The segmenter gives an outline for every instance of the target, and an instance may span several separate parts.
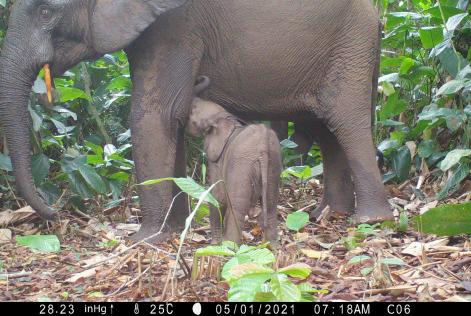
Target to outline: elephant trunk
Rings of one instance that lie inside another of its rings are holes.
[[[28,204],[43,218],[47,220],[52,220],[55,216],[55,212],[41,199],[36,190],[33,180],[31,169],[31,153],[30,132],[29,128],[31,120],[28,109],[28,103],[32,85],[40,69],[41,65],[32,64],[32,61],[26,61],[19,50],[19,42],[10,40],[8,34],[0,58],[0,123],[3,127],[6,137],[15,176],[17,188]]]

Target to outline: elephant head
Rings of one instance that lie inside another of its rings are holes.
[[[214,102],[203,100],[199,98],[195,98],[193,102],[187,128],[188,132],[194,136],[204,136],[204,148],[209,160],[213,162],[217,162],[225,147],[235,128],[246,124],[227,111],[222,107]]]
[[[54,75],[60,74],[81,61],[96,58],[104,54],[126,47],[138,37],[159,15],[184,4],[188,0],[17,0],[12,9],[9,25],[0,57],[0,122],[5,131],[18,190],[35,211],[44,219],[52,219],[55,213],[39,196],[34,187],[31,171],[31,152],[29,136],[30,117],[27,109],[28,101],[32,85],[42,67],[50,65]]]

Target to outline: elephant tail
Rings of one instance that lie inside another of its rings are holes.
[[[265,138],[266,140],[263,152],[261,156],[260,163],[262,190],[261,194],[262,206],[262,216],[261,221],[266,229],[270,225],[274,224],[272,218],[274,213],[276,218],[276,211],[278,199],[279,181],[282,166],[280,145],[276,133],[272,130],[265,127]]]
[[[261,179],[262,185],[261,199],[262,201],[262,211],[261,216],[263,216],[261,222],[263,223],[264,227],[267,227],[267,222],[269,202],[268,193],[268,185],[269,163],[269,148],[265,148],[267,149],[263,151],[263,154],[260,160]]]

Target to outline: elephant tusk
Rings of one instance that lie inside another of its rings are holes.
[[[53,103],[52,84],[52,78],[49,64],[45,64],[43,68],[44,70],[45,81],[47,90],[47,94],[48,102],[52,104]]]

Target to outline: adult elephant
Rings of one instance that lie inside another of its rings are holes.
[[[28,203],[44,218],[51,219],[55,214],[37,194],[32,181],[29,133],[30,122],[27,105],[31,87],[41,67],[49,63],[55,76],[83,60],[94,59],[106,53],[124,48],[129,58],[133,84],[131,122],[134,157],[138,182],[177,175],[185,174],[184,130],[192,97],[195,78],[202,73],[213,81],[205,96],[235,114],[251,119],[302,121],[308,133],[317,134],[325,158],[327,186],[323,201],[343,211],[352,211],[355,191],[358,222],[376,221],[392,217],[376,164],[371,132],[372,98],[378,62],[380,23],[370,0],[295,0],[289,1],[261,0],[16,0],[0,59],[0,119],[5,131],[19,190]],[[156,232],[163,222],[175,189],[170,183],[138,188],[144,223],[134,239],[140,239]],[[166,232],[182,226],[187,210],[184,197],[175,201]]]

